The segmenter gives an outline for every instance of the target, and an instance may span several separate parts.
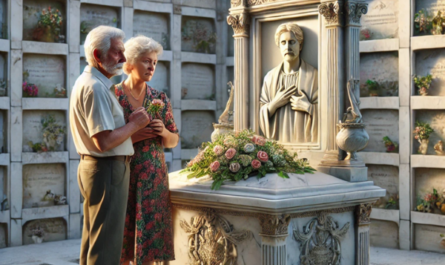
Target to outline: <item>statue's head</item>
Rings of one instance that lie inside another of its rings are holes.
[[[277,29],[275,35],[275,44],[279,47],[284,60],[287,61],[293,61],[299,58],[300,51],[302,50],[303,46],[304,37],[303,32],[299,26],[296,23],[291,22],[285,23],[280,25]]]

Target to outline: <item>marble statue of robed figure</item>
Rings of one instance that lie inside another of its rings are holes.
[[[260,111],[259,122],[262,133],[268,138],[282,142],[303,143],[317,142],[318,138],[318,70],[300,58],[300,53],[302,49],[304,39],[303,32],[299,26],[295,23],[286,23],[280,25],[277,29],[275,35],[275,43],[280,49],[284,61],[265,75],[260,98]]]

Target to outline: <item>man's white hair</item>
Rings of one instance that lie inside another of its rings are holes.
[[[125,50],[124,54],[127,61],[124,65],[123,69],[126,74],[130,74],[129,65],[134,65],[135,61],[143,54],[147,52],[152,53],[150,52],[155,52],[159,58],[163,51],[163,46],[151,38],[141,35],[139,35],[128,40],[125,44]]]
[[[125,39],[125,33],[120,29],[108,26],[98,26],[89,32],[86,38],[84,45],[86,61],[87,61],[89,65],[97,68],[98,64],[94,56],[94,50],[99,50],[102,55],[106,55],[111,45],[111,40],[117,38],[123,40]]]

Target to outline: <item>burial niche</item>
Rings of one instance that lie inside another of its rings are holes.
[[[360,97],[383,96],[398,96],[399,84],[398,80],[399,72],[398,68],[399,68],[398,52],[386,52],[382,53],[362,53],[360,56]]]
[[[217,38],[214,24],[214,20],[209,18],[204,18],[194,17],[182,16],[181,43],[181,47],[182,51],[215,54],[216,38]]]
[[[420,50],[415,53],[415,71],[416,75],[421,76],[426,76],[430,73],[432,77],[432,81],[430,87],[427,91],[428,95],[435,96],[445,96],[445,49],[432,49],[428,50]],[[418,95],[419,91],[417,87],[415,87],[413,95]]]
[[[415,198],[414,199],[415,205],[413,205],[414,210],[423,213],[431,213],[436,214],[445,215],[445,169],[429,168],[416,168],[414,171]]]
[[[192,149],[197,148],[204,142],[210,141],[210,136],[213,131],[213,127],[212,125],[215,121],[216,123],[215,114],[213,111],[183,111],[181,117],[181,127],[182,125],[181,134],[181,147],[184,149]]]
[[[182,66],[182,72],[181,79],[182,83],[181,96],[182,99],[198,99],[215,100],[215,73],[213,65],[202,64],[188,63],[184,63]]]
[[[30,221],[23,225],[23,245],[26,245],[36,243],[56,241],[65,240],[67,237],[67,224],[64,218],[51,218],[49,219],[42,219]]]
[[[3,223],[0,223],[0,248],[4,248],[7,247],[7,237],[8,233],[7,228],[7,224]]]
[[[2,153],[6,153],[8,152],[7,147],[7,130],[8,120],[7,111],[3,110],[0,110],[0,154]]]
[[[367,164],[368,170],[368,180],[373,181],[375,185],[386,189],[386,196],[380,198],[375,202],[373,206],[374,208],[391,209],[399,209],[399,168],[394,166],[380,165],[373,165]]]
[[[0,97],[7,96],[8,80],[8,70],[7,72],[8,66],[7,67],[8,59],[7,53],[0,52]]]
[[[371,246],[388,248],[397,249],[399,248],[399,228],[397,223],[393,222],[380,220],[372,219],[370,226],[370,242]]]
[[[361,17],[361,22],[362,26],[360,32],[360,41],[383,39],[398,38],[399,24],[399,0],[364,0],[368,5],[368,11],[366,15]]]
[[[430,251],[442,253],[445,253],[445,243],[442,243],[440,234],[445,234],[445,227],[441,226],[428,225],[424,224],[414,224],[414,231],[413,235],[414,239],[414,249],[419,250]]]
[[[8,177],[7,173],[8,173],[7,167],[3,166],[0,166],[0,211],[5,211],[10,209],[9,205],[8,194]]]
[[[434,131],[430,136],[428,140],[427,149],[426,155],[437,155],[436,151],[434,147],[439,141],[445,142],[445,110],[417,110],[414,116],[416,121],[422,122],[424,123],[428,123]],[[413,138],[414,143],[412,149],[414,154],[418,154],[420,144],[419,141]]]
[[[0,39],[8,39],[8,1],[6,0],[0,0]]]
[[[444,31],[445,13],[445,1],[441,0],[415,0],[415,11],[413,20],[414,24],[413,30],[414,36],[423,35],[441,35],[445,33]]]
[[[106,6],[86,4],[82,3],[80,9],[80,44],[83,45],[86,37],[90,31],[98,26],[102,25],[116,27],[116,28],[121,27],[120,20],[120,9],[115,7]]]
[[[363,151],[366,152],[386,152],[387,148],[386,147],[383,138],[388,137],[394,142],[399,143],[399,114],[397,110],[361,110],[363,117],[363,121],[366,126],[366,130],[369,135],[369,140],[368,144]]]
[[[170,50],[170,37],[169,14],[148,12],[144,11],[135,10],[133,17],[133,36],[143,35],[149,37],[153,39],[162,45],[164,50]]]

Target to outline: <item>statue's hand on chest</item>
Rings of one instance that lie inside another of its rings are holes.
[[[276,110],[281,107],[289,103],[291,99],[291,98],[297,91],[297,87],[294,85],[285,90],[284,86],[280,87],[279,89],[272,100],[271,99],[270,105],[272,109]]]
[[[290,99],[292,109],[296,111],[300,111],[310,113],[312,103],[311,105],[311,103],[306,93],[302,90],[300,90],[301,92],[301,96],[298,96],[292,95]]]

